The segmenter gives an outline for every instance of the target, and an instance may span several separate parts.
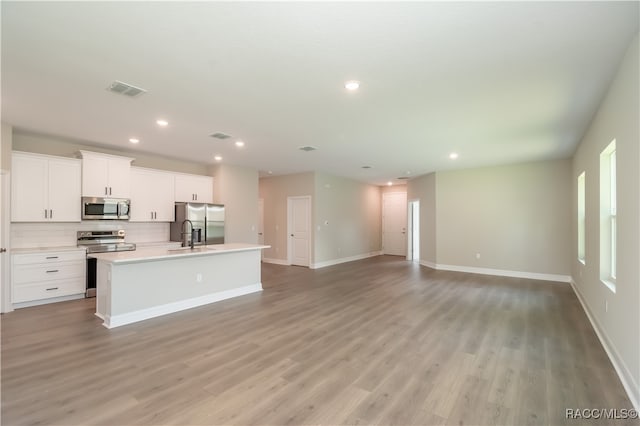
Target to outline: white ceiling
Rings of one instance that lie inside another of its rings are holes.
[[[379,184],[410,172],[414,176],[436,170],[570,157],[593,116],[633,36],[638,32],[639,2],[493,3],[413,2],[409,3],[169,2],[2,2],[2,120],[20,129],[211,164],[215,153],[224,156],[224,161],[278,174],[316,170]],[[148,93],[133,100],[104,90],[115,79],[148,89]],[[351,78],[362,82],[358,92],[347,92],[342,85]],[[235,136],[222,142],[207,136],[219,130]],[[171,122],[167,128],[159,128],[154,122],[161,117]],[[297,150],[303,144],[319,147],[314,153]],[[244,150],[234,147],[235,138],[246,141]],[[127,141],[133,135],[142,141],[135,147]],[[452,150],[461,154],[457,161],[447,159]]]

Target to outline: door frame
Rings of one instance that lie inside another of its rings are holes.
[[[420,225],[420,216],[419,212],[420,206],[420,199],[411,199],[407,201],[407,259],[415,262],[420,260],[419,258],[420,254],[419,251],[420,237],[419,233]],[[418,258],[414,254],[414,245],[415,247],[414,238],[414,221],[417,221],[418,235]],[[414,215],[413,208],[414,204],[418,206],[418,214],[416,218]]]
[[[288,265],[292,265],[292,252],[291,235],[293,226],[292,225],[292,201],[296,199],[308,199],[308,208],[307,223],[309,231],[308,243],[309,263],[306,267],[310,267],[312,263],[312,258],[311,243],[313,232],[311,220],[312,216],[312,197],[309,195],[302,196],[287,196],[287,231],[286,235],[287,241],[287,261]]]

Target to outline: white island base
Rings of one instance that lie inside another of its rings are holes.
[[[153,248],[128,252],[104,253],[91,255],[97,259],[97,274],[96,315],[102,319],[105,327],[112,328],[184,310],[243,295],[261,291],[261,250],[269,246],[247,244],[224,244],[191,249],[173,250]]]

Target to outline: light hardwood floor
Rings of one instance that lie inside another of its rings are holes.
[[[264,264],[262,292],[112,330],[105,329],[93,315],[95,298],[24,309],[2,316],[2,424],[125,425],[202,424],[350,424],[419,425],[638,424],[634,422],[578,421],[565,419],[565,408],[632,408],[616,375],[569,284],[435,271],[390,255],[317,270]]]

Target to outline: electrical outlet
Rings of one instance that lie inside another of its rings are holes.
[[[197,273],[196,276],[196,281],[199,283],[201,283],[203,279],[202,273]]]

